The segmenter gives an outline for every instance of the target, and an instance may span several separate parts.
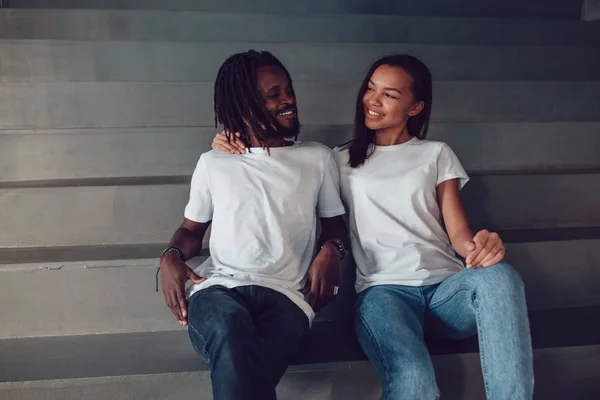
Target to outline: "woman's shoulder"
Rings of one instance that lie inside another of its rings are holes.
[[[334,147],[332,151],[336,163],[340,169],[347,166],[349,159],[349,149],[351,142],[344,143]]]
[[[435,140],[425,139],[419,139],[414,142],[415,145],[421,146],[424,150],[429,151],[433,153],[438,154],[445,150],[451,149],[449,145],[445,142]]]
[[[348,153],[350,147],[353,142],[352,140],[335,146],[334,145],[333,151],[337,153]]]
[[[414,144],[426,147],[433,148],[438,148],[443,147],[447,143],[440,141],[428,139],[415,139]]]

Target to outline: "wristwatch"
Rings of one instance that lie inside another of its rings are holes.
[[[344,259],[347,253],[347,252],[343,244],[340,240],[336,239],[332,239],[325,242],[321,247],[322,250],[328,243],[329,243],[333,244],[338,250],[340,254],[340,260]]]

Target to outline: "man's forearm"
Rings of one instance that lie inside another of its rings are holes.
[[[169,243],[169,246],[175,246],[182,250],[185,257],[185,261],[197,255],[202,250],[202,246],[204,235],[208,227],[208,223],[205,228],[198,231],[193,231],[183,226],[179,227],[174,233]]]
[[[348,233],[346,225],[343,216],[338,216],[331,218],[321,218],[321,234],[319,238],[318,242],[321,246],[328,241],[333,240],[340,240],[346,249],[349,247]]]

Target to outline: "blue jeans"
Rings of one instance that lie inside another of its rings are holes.
[[[210,364],[213,395],[215,400],[276,399],[275,387],[296,355],[301,338],[309,330],[309,321],[304,312],[283,294],[271,289],[254,285],[229,289],[223,286],[217,285],[196,292],[188,301],[188,330],[194,349]]]
[[[424,338],[438,340],[459,340],[478,334],[482,370],[487,398],[493,400],[518,400],[533,399],[533,358],[523,281],[510,264],[503,262],[489,268],[465,269],[448,278],[440,284],[418,287],[395,285],[382,285],[369,288],[359,294],[357,301],[356,330],[361,347],[375,368],[382,383],[382,398],[386,400],[407,399],[429,400],[439,398],[433,367]]]

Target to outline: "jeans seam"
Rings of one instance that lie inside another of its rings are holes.
[[[389,381],[389,368],[384,357],[383,358],[383,353],[374,335],[373,334],[371,329],[360,311],[361,310],[357,310],[358,315],[360,322],[363,326],[372,342],[373,343],[380,361],[383,366],[384,370],[384,377],[385,381],[382,386],[382,399],[386,399],[386,393]]]
[[[202,351],[205,354],[200,354],[204,357],[205,357],[207,362],[210,363],[210,358],[209,354],[206,349],[206,340],[205,338],[193,325],[189,324],[189,329],[193,331],[197,336],[201,338],[203,342]],[[195,348],[197,352],[198,350],[195,345],[193,340],[192,339],[192,344],[194,348]]]
[[[205,337],[199,332],[197,328],[194,327],[190,320],[189,309],[190,300],[194,297],[198,297],[197,294],[199,295],[201,291],[199,291],[193,295],[188,300],[188,330],[192,330],[196,335],[202,339],[203,343],[201,356],[205,358],[210,365],[210,356],[206,348],[207,342]],[[196,347],[193,340],[191,340],[192,346],[197,351],[195,352],[201,353]],[[216,285],[211,287],[216,288],[220,285]],[[210,287],[202,290],[210,290]]]
[[[481,330],[481,320],[479,307],[477,306],[476,295],[475,291],[473,296],[472,301],[475,311],[477,329],[479,348],[480,357],[482,374],[486,393],[486,397],[488,400],[492,400],[491,390],[489,386],[489,379],[487,375],[487,366],[485,360],[485,355],[483,337]]]
[[[472,286],[463,283],[458,286],[453,292],[444,299],[432,304],[431,303],[428,310],[432,310],[446,303],[451,300],[451,298],[457,294],[459,292],[464,290],[468,291],[475,292],[475,290]]]

